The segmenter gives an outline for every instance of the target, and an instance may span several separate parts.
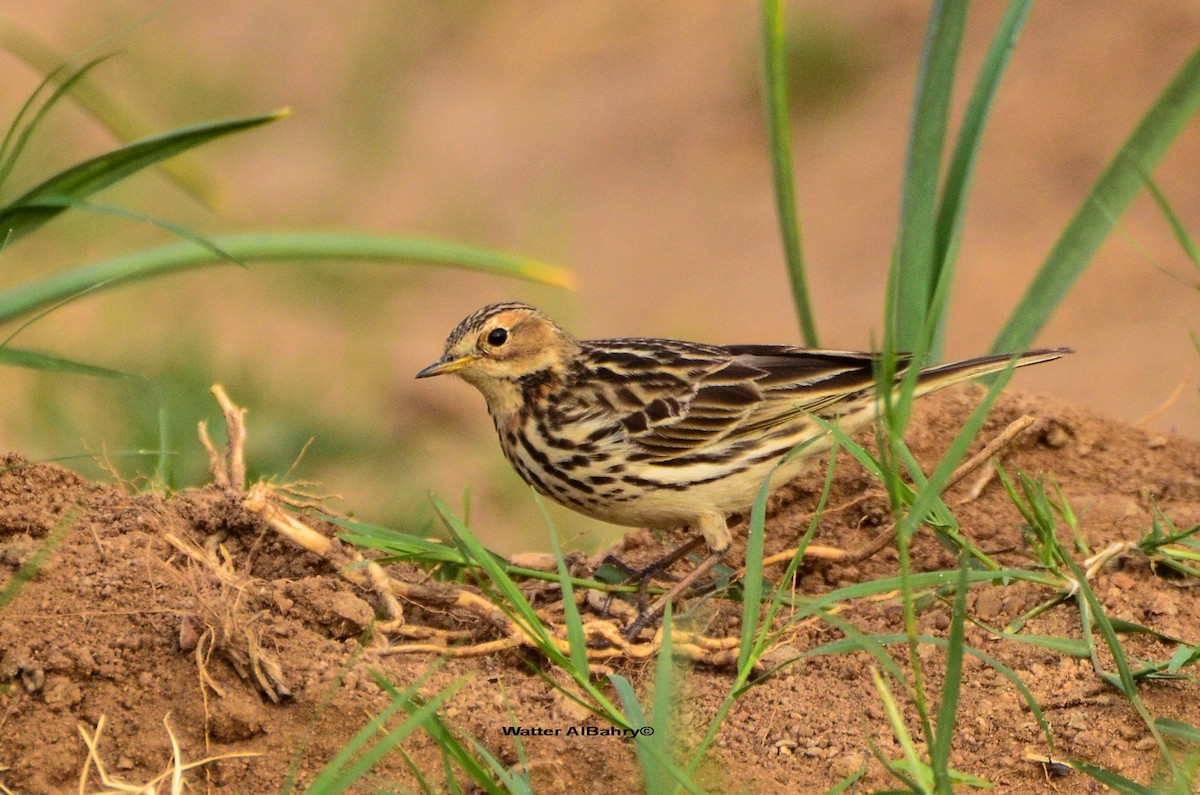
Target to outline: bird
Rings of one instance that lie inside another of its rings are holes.
[[[475,387],[484,397],[505,457],[523,480],[541,494],[588,517],[621,526],[666,529],[687,526],[696,534],[690,541],[645,569],[662,570],[704,540],[709,554],[623,630],[629,641],[661,616],[666,606],[726,557],[732,541],[727,516],[749,509],[768,475],[773,489],[792,479],[832,445],[832,435],[816,418],[839,425],[847,434],[876,418],[880,396],[875,375],[882,358],[877,353],[807,348],[774,344],[717,345],[663,338],[577,339],[539,310],[521,301],[492,303],[467,316],[449,333],[442,356],[416,374],[417,379],[453,374]],[[924,367],[915,380],[917,396],[1008,367],[1013,355],[998,354]],[[1016,367],[1058,359],[1068,348],[1031,350],[1016,356]],[[911,357],[899,357],[892,390],[897,390]],[[772,472],[786,453],[801,445],[808,446]]]

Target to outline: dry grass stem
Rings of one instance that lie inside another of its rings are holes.
[[[172,754],[163,773],[142,784],[130,783],[108,773],[99,751],[100,742],[107,718],[101,714],[93,733],[83,724],[78,724],[78,730],[88,750],[80,775],[78,787],[78,795],[155,795],[162,792],[178,795],[184,794],[186,782],[183,773],[225,759],[257,757],[261,754],[253,752],[233,752],[209,757],[193,762],[184,762],[181,747],[171,727],[168,714],[163,720],[172,749]],[[88,784],[94,767],[102,789],[90,791]]]

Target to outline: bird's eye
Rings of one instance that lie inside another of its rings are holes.
[[[504,344],[508,338],[508,333],[506,329],[502,328],[496,328],[491,331],[487,337],[487,342],[494,347],[498,347]]]

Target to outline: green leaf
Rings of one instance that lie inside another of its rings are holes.
[[[208,246],[182,242],[120,256],[103,262],[41,279],[0,293],[0,323],[88,290],[102,289],[215,264],[226,264],[230,261],[217,255],[214,250],[223,251],[238,262],[268,261],[296,263],[337,260],[442,264],[522,278],[562,287],[570,287],[573,279],[569,271],[539,261],[442,240],[355,232],[279,232],[241,234],[210,238]]]
[[[1172,143],[1200,105],[1200,48],[1196,48],[1151,107],[1094,185],[1059,238],[993,345],[992,352],[1020,350],[1027,347],[1088,264],[1092,256],[1144,183],[1142,175],[1152,173]]]
[[[218,138],[283,118],[289,112],[284,110],[264,115],[205,123],[182,128],[131,143],[72,167],[40,183],[0,210],[0,235],[9,245],[66,210],[59,202],[64,199],[83,199],[149,166]]]
[[[14,601],[24,586],[32,581],[54,551],[65,539],[67,535],[74,527],[83,511],[81,505],[72,505],[63,512],[61,517],[46,535],[45,539],[12,577],[0,590],[0,611]]]
[[[1082,772],[1122,795],[1161,795],[1158,790],[1141,785],[1116,773],[1104,768],[1079,760],[1072,760],[1067,763],[1074,769]]]
[[[936,283],[943,278],[941,270],[948,270],[947,283],[952,278],[969,191],[988,116],[1002,77],[1033,0],[1011,0],[996,30],[965,110],[954,149],[950,159],[939,203],[934,236],[934,268],[930,278]],[[945,326],[945,292],[941,298],[932,302],[931,312],[936,320],[936,328],[931,348],[932,361],[940,360]]]
[[[896,307],[896,343],[901,350],[915,350],[929,312],[938,270],[934,263],[934,235],[939,175],[942,163],[952,91],[967,9],[966,0],[936,0],[931,10],[921,62],[905,167],[900,219],[900,228],[894,267],[898,303]]]
[[[152,134],[153,128],[150,123],[89,79],[81,79],[73,84],[68,98],[120,141],[129,141]],[[46,74],[48,81],[64,81],[61,73],[69,59],[30,33],[0,18],[0,46],[39,72]],[[160,171],[185,191],[209,207],[217,206],[217,197],[210,179],[185,156],[160,164]],[[159,13],[155,11],[127,28],[131,30]]]
[[[904,754],[904,760],[896,764],[911,775],[923,792],[932,792],[934,788],[934,778],[929,768],[920,758],[897,703],[883,676],[872,666],[870,671],[876,690],[882,701],[887,719],[894,735]]]
[[[542,496],[532,491],[536,503],[548,530],[559,576],[570,655],[573,666],[586,676],[590,669],[587,653],[587,644],[581,616],[574,597],[573,584],[563,556],[557,533]]]
[[[0,346],[0,364],[50,372],[114,379],[140,381],[145,380],[138,376],[120,371],[76,361],[41,352]]]
[[[1054,750],[1055,745],[1048,723],[1034,695],[1015,672],[997,659],[973,647],[963,644],[963,651],[980,660],[1004,676],[1019,690],[1043,731],[1049,747]],[[811,657],[850,653],[865,649],[858,637],[846,637],[808,650],[799,654],[796,659],[805,659]],[[908,634],[892,633],[866,636],[881,645],[887,645],[910,642]],[[915,639],[921,643],[945,647],[949,640],[933,636],[919,635]]]
[[[961,685],[966,607],[966,596],[969,589],[967,578],[969,571],[968,557],[964,552],[960,557],[959,577],[956,586],[956,592],[947,647],[947,655],[941,699],[937,719],[934,739],[930,753],[930,763],[939,791],[951,792],[950,768],[949,763]]]
[[[795,192],[786,76],[784,23],[781,0],[762,0],[762,31],[764,90],[768,139],[777,212],[787,269],[791,282],[793,301],[806,346],[815,347],[819,344],[805,270]]]
[[[1195,266],[1200,269],[1200,250],[1191,236],[1180,218],[1165,195],[1154,180],[1147,174],[1142,174],[1147,189],[1170,225],[1178,243]]]
[[[74,71],[68,71],[66,65],[62,65],[50,72],[28,98],[12,123],[0,147],[0,185],[6,183],[11,172],[34,133],[51,109],[90,71],[111,55],[106,55],[92,59]],[[61,80],[60,84],[51,95],[34,113],[32,118],[21,128],[21,121],[30,110],[43,89],[57,80]]]
[[[393,703],[371,721],[339,753],[313,782],[306,792],[315,795],[333,795],[347,790],[368,773],[370,769],[407,737],[433,717],[437,709],[465,683],[466,678],[460,678],[434,696],[431,700],[412,712],[400,725],[388,731],[373,745],[368,748],[367,743],[382,729],[385,722],[398,709],[406,705],[408,699],[394,697]],[[351,762],[349,758],[361,751],[360,755]]]
[[[1200,729],[1189,724],[1165,718],[1158,718],[1154,721],[1157,727],[1162,734],[1184,740],[1196,744],[1200,744]]]

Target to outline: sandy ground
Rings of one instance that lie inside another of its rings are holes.
[[[0,476],[0,588],[70,513],[69,530],[42,571],[0,615],[0,780],[22,794],[73,791],[86,755],[76,727],[108,719],[100,752],[111,771],[128,781],[144,781],[161,771],[170,751],[162,721],[167,714],[188,760],[246,750],[262,756],[216,762],[190,780],[215,792],[274,792],[295,758],[303,785],[384,702],[368,670],[405,685],[435,661],[430,655],[382,656],[378,645],[359,653],[356,639],[380,607],[321,560],[282,541],[215,488],[185,492],[170,498],[127,494],[48,465],[29,466],[9,455]],[[738,701],[697,779],[712,792],[823,791],[868,759],[870,737],[889,758],[900,755],[870,682],[871,657],[861,653],[802,659],[781,669]],[[980,438],[990,438],[1020,414],[1033,413],[1042,423],[1010,451],[1005,464],[1058,483],[1080,516],[1081,529],[1092,548],[1141,536],[1151,524],[1151,499],[1182,528],[1200,521],[1200,445],[1151,434],[1059,402],[1016,394],[1000,400]],[[447,721],[514,765],[519,757],[505,726],[562,730],[562,735],[523,739],[537,792],[640,792],[641,781],[630,743],[612,737],[567,737],[566,729],[603,725],[572,710],[535,671],[544,667],[536,654],[515,650],[449,661],[421,691],[428,695],[461,675],[467,682],[443,710]],[[1088,660],[991,636],[979,626],[967,625],[966,642],[1000,659],[1026,683],[1046,713],[1061,757],[1086,759],[1145,783],[1159,762],[1148,732],[1127,701],[1098,678]],[[1045,741],[1015,687],[991,668],[971,660],[966,664],[952,762],[956,769],[992,780],[1002,792],[1100,791],[1078,773],[1055,781],[1024,755],[1047,752]],[[1147,625],[1165,636],[1196,644],[1200,597],[1188,583],[1133,556],[1106,567],[1092,584],[1110,616]],[[883,493],[849,463],[840,469],[816,543],[858,550],[881,532],[888,511]],[[963,532],[1007,566],[1032,567],[1013,506],[996,483],[956,510]],[[223,695],[202,687],[195,637],[209,627],[224,627],[232,649],[250,632],[279,665],[291,699],[271,704],[218,650],[203,668]],[[681,664],[680,689],[675,725],[681,749],[694,746],[712,718],[733,676],[724,665]],[[928,468],[964,419],[978,393],[959,391],[928,399],[908,435],[914,450]],[[773,497],[768,520],[768,552],[787,548],[807,526],[821,478],[813,472]],[[1053,595],[1043,586],[981,584],[971,589],[969,615],[986,626],[1000,626]],[[805,564],[796,584],[808,596],[896,573],[895,553],[889,550],[855,565]],[[1148,681],[1139,689],[1151,714],[1198,724],[1200,700],[1195,681]],[[681,625],[717,636],[736,635],[739,605],[703,599],[688,606]],[[849,602],[839,615],[865,632],[902,632],[896,600]],[[1080,638],[1079,610],[1069,601],[1029,622],[1024,633]],[[233,577],[196,565],[163,539],[169,533],[200,547],[219,539]],[[783,657],[838,639],[838,629],[810,619],[789,632]],[[1127,653],[1149,661],[1170,659],[1176,643],[1148,636],[1125,635]],[[924,532],[913,549],[921,570],[953,568],[952,556]],[[477,626],[466,615],[407,606],[409,621],[451,628]],[[944,637],[950,621],[945,603],[921,600],[920,631]],[[441,781],[440,762],[428,739],[418,735],[403,746],[426,772]],[[609,665],[632,679],[646,704],[654,666],[615,659]],[[935,698],[944,661],[939,650],[922,651]],[[633,559],[662,549],[653,539],[635,534],[625,550]],[[377,768],[389,778],[416,786],[394,755]],[[868,761],[867,788],[884,788],[887,779],[877,761]],[[964,498],[966,483],[947,494],[952,506]],[[488,630],[476,628],[472,641],[489,640]],[[418,579],[412,570],[394,569],[402,579]]]

